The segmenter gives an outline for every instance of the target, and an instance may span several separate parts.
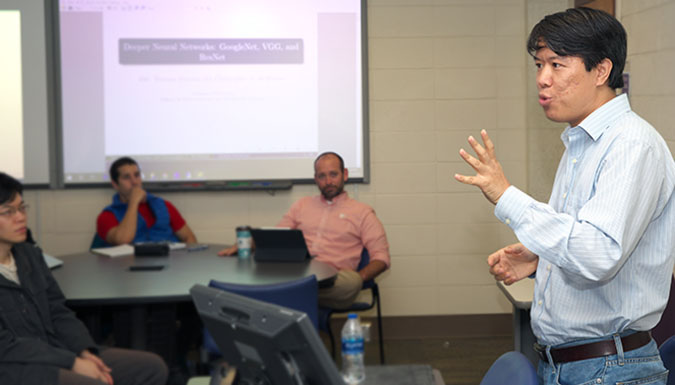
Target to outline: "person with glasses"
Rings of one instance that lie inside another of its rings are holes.
[[[162,385],[166,383],[168,369],[160,357],[152,353],[97,346],[84,325],[65,304],[65,298],[43,259],[42,252],[37,246],[26,242],[28,205],[23,201],[23,187],[20,182],[5,173],[0,172],[0,383],[4,385],[36,384],[57,385]]]

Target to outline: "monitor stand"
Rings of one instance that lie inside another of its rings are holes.
[[[210,385],[272,385],[272,383],[264,372],[260,372],[254,373],[253,378],[242,378],[241,373],[238,373],[236,367],[230,366],[225,362],[217,364],[210,381]],[[286,353],[282,353],[281,359],[289,374],[293,379],[293,385],[307,385],[302,376],[298,366],[293,357]]]
[[[217,364],[214,370],[209,384],[212,385],[232,385],[236,384],[235,380],[237,380],[236,376],[237,372],[235,367],[229,366],[224,362]]]

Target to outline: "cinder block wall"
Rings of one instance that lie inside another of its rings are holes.
[[[675,71],[675,25],[672,21],[675,17],[675,1],[671,0],[650,1],[624,0],[621,3],[621,20],[628,33],[628,58],[626,71],[630,73],[630,99],[633,108],[659,130],[670,146],[671,153],[675,152]]]
[[[506,313],[512,310],[487,271],[485,259],[494,250],[515,240],[510,230],[493,218],[493,208],[477,190],[459,184],[452,177],[455,172],[470,173],[457,153],[460,147],[468,148],[466,138],[484,128],[491,133],[511,182],[527,188],[526,65],[530,65],[524,47],[527,7],[525,0],[476,1],[472,0],[370,0],[368,9],[369,51],[371,168],[372,182],[367,185],[351,185],[348,189],[352,196],[372,205],[385,226],[390,240],[393,268],[380,279],[384,315],[436,315]],[[259,226],[275,224],[294,200],[302,196],[316,193],[314,186],[296,186],[290,191],[279,192],[272,196],[264,192],[195,192],[162,194],[179,208],[201,242],[233,243],[234,227],[241,224]],[[96,215],[111,197],[111,190],[31,191],[26,195],[32,205],[31,224],[45,250],[57,255],[82,251],[88,246],[94,231]]]

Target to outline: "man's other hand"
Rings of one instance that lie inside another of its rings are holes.
[[[487,262],[490,267],[489,272],[499,281],[503,281],[507,286],[529,276],[535,272],[540,258],[520,243],[516,243],[505,247],[488,256]]]
[[[94,362],[100,370],[104,372],[109,373],[113,370],[105,364],[99,357],[87,350],[83,350],[80,354],[80,356],[78,357]]]
[[[471,135],[468,139],[468,141],[478,157],[477,159],[472,156],[463,149],[460,149],[460,156],[478,173],[474,176],[466,176],[458,174],[454,175],[455,179],[462,183],[473,185],[479,187],[485,196],[491,203],[496,204],[499,199],[504,192],[510,185],[503,172],[502,168],[495,155],[494,145],[485,130],[481,130],[481,134],[485,147],[481,146]]]
[[[79,357],[76,357],[75,361],[72,367],[72,371],[76,373],[81,375],[99,380],[109,385],[113,385],[113,380],[111,376],[108,372],[101,370],[97,364],[92,360]]]
[[[225,248],[218,252],[218,255],[221,256],[231,256],[235,255],[238,251],[238,249],[237,245],[233,245],[233,246]]]

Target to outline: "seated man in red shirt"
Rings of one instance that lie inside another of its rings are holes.
[[[338,268],[339,272],[333,287],[319,289],[319,305],[342,310],[353,303],[362,287],[363,282],[372,279],[387,269],[390,265],[389,247],[384,228],[369,205],[351,199],[344,190],[344,185],[348,178],[348,172],[341,157],[333,152],[327,152],[318,156],[314,164],[315,171],[314,180],[320,191],[320,195],[302,198],[294,203],[277,226],[302,230],[306,242],[310,253],[317,260]],[[370,257],[370,263],[359,271],[356,271],[363,248],[368,250]],[[233,255],[238,249],[234,246],[220,251],[219,255]]]
[[[148,193],[142,188],[142,180],[138,163],[129,157],[123,157],[116,160],[110,167],[110,174],[112,186],[118,192],[113,197],[113,203],[105,208],[97,218],[97,234],[100,239],[96,242],[103,246],[140,242],[154,242],[167,241],[191,243],[197,243],[196,237],[176,208],[168,201]]]

